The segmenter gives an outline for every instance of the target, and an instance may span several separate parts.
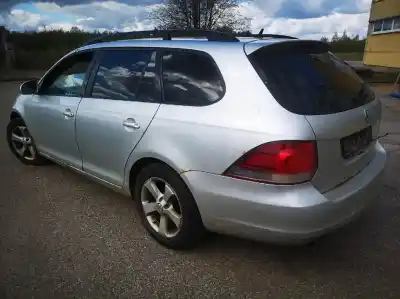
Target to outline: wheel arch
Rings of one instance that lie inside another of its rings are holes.
[[[20,113],[18,111],[14,110],[10,113],[10,115],[9,119],[12,120],[17,118],[21,118],[22,120],[22,117]]]
[[[153,157],[142,157],[134,162],[130,168],[128,173],[127,180],[126,184],[130,193],[133,198],[133,190],[136,180],[137,177],[142,169],[151,164],[156,163],[162,164],[167,166],[173,170],[179,175],[180,175],[180,173],[177,169],[173,167],[168,163],[159,158]]]

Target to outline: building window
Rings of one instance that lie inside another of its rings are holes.
[[[399,31],[400,29],[400,17],[393,17],[395,18],[390,18],[382,20],[378,20],[373,23],[373,33],[383,33],[391,31]]]
[[[400,17],[398,17],[394,19],[393,29],[395,30],[399,30],[400,28]]]
[[[393,24],[393,19],[386,19],[388,20],[384,20],[383,23],[382,31],[385,31],[392,30]]]
[[[374,32],[378,32],[382,31],[382,27],[383,23],[382,21],[376,21],[374,24]]]

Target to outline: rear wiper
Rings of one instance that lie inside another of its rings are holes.
[[[363,94],[364,96],[365,87],[365,83],[363,83],[361,88],[359,92],[352,100],[353,103],[358,104],[362,97]]]

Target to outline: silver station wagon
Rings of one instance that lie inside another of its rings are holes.
[[[170,248],[186,248],[196,245],[207,230],[262,241],[284,243],[304,243],[324,234],[354,218],[379,194],[379,179],[386,161],[386,154],[378,140],[382,104],[369,86],[360,79],[348,65],[330,53],[328,45],[320,41],[302,40],[287,36],[262,34],[237,37],[217,32],[200,30],[184,31],[173,30],[135,32],[104,36],[91,41],[62,58],[39,80],[24,83],[12,109],[6,137],[13,153],[25,165],[41,165],[51,159],[133,198],[137,204],[144,226],[157,241]]]

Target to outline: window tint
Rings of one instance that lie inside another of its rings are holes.
[[[258,73],[273,96],[284,108],[294,113],[305,115],[316,115],[338,113],[364,105],[374,99],[374,94],[370,88],[362,82],[353,70],[346,64],[327,51],[327,47],[318,44],[304,43],[299,42],[299,45],[279,46],[262,48],[249,56]]]
[[[209,105],[221,99],[224,93],[224,85],[223,80],[212,58],[205,54],[193,52],[173,51],[164,52],[163,59],[163,75],[164,101],[170,104],[194,106],[200,106]]]
[[[156,72],[156,51],[152,50],[111,50],[104,53],[95,78],[92,90],[91,97],[97,98],[127,101],[159,102],[159,96]]]
[[[92,59],[93,54],[88,52],[69,57],[62,61],[44,80],[40,89],[40,94],[50,95],[71,96],[80,97],[83,92],[85,76]]]

